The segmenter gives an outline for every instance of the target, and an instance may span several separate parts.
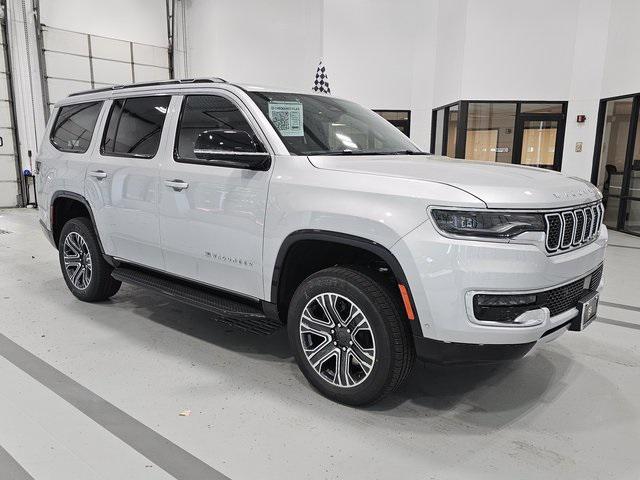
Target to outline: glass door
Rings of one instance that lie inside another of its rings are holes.
[[[640,128],[637,127],[640,120],[640,107],[637,107],[631,111],[636,120],[630,126],[629,132],[635,130],[634,140],[633,147],[627,150],[631,152],[631,156],[626,160],[622,184],[622,194],[621,198],[623,211],[621,229],[627,232],[640,235]]]
[[[633,103],[633,97],[625,98],[607,101],[605,105],[604,122],[602,131],[599,169],[595,183],[602,193],[605,210],[604,223],[609,227],[617,230],[620,211],[628,145]]]
[[[514,162],[523,165],[556,170],[560,170],[561,152],[563,143],[560,133],[560,125],[562,121],[562,115],[552,114],[525,114],[521,113],[516,124],[514,147]]]

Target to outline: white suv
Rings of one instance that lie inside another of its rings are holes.
[[[219,79],[199,79],[117,87],[72,95],[56,104],[38,158],[38,189],[41,225],[59,253],[63,276],[71,292],[83,301],[102,301],[117,293],[122,281],[145,286],[209,311],[216,318],[253,332],[267,334],[286,324],[294,356],[308,381],[327,397],[353,406],[374,402],[398,386],[407,376],[416,357],[439,362],[489,362],[522,357],[538,342],[550,340],[567,330],[581,330],[595,317],[607,238],[600,193],[588,182],[541,169],[440,158],[424,153],[383,118],[357,104],[333,97],[234,85]]]

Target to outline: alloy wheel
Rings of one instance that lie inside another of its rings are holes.
[[[70,232],[65,239],[63,246],[63,258],[65,271],[72,284],[79,290],[85,290],[90,285],[92,274],[92,264],[91,257],[87,243],[79,233],[75,232]]]
[[[359,307],[345,296],[333,293],[323,293],[314,297],[306,304],[301,317],[299,329],[303,350],[307,360],[312,367],[324,380],[337,387],[353,387],[360,384],[367,379],[372,372],[376,357],[375,341],[371,325]]]

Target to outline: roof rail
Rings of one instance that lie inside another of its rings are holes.
[[[149,82],[135,83],[123,85],[118,85],[102,88],[82,91],[73,93],[68,96],[72,97],[86,94],[134,88],[143,87],[169,85],[204,83],[228,83],[224,79],[217,77],[209,77],[207,78],[195,78]]]

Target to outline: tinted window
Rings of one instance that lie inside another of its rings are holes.
[[[119,99],[114,101],[106,128],[102,146],[102,153],[130,156],[153,157],[158,149],[165,117],[170,100],[170,96],[153,96],[149,97]]]
[[[90,144],[93,132],[102,104],[102,102],[91,102],[61,107],[55,122],[50,138],[53,145],[60,150],[74,152],[82,153],[86,152]]]
[[[181,118],[178,129],[177,144],[176,148],[179,159],[196,159],[194,148],[198,137],[205,132],[209,135],[216,137],[216,131],[228,131],[232,130],[245,132],[250,135],[245,138],[247,145],[242,144],[243,137],[235,142],[226,142],[220,139],[218,149],[222,151],[256,151],[253,143],[255,139],[254,133],[241,112],[231,101],[219,96],[194,95],[186,97],[183,103]]]

